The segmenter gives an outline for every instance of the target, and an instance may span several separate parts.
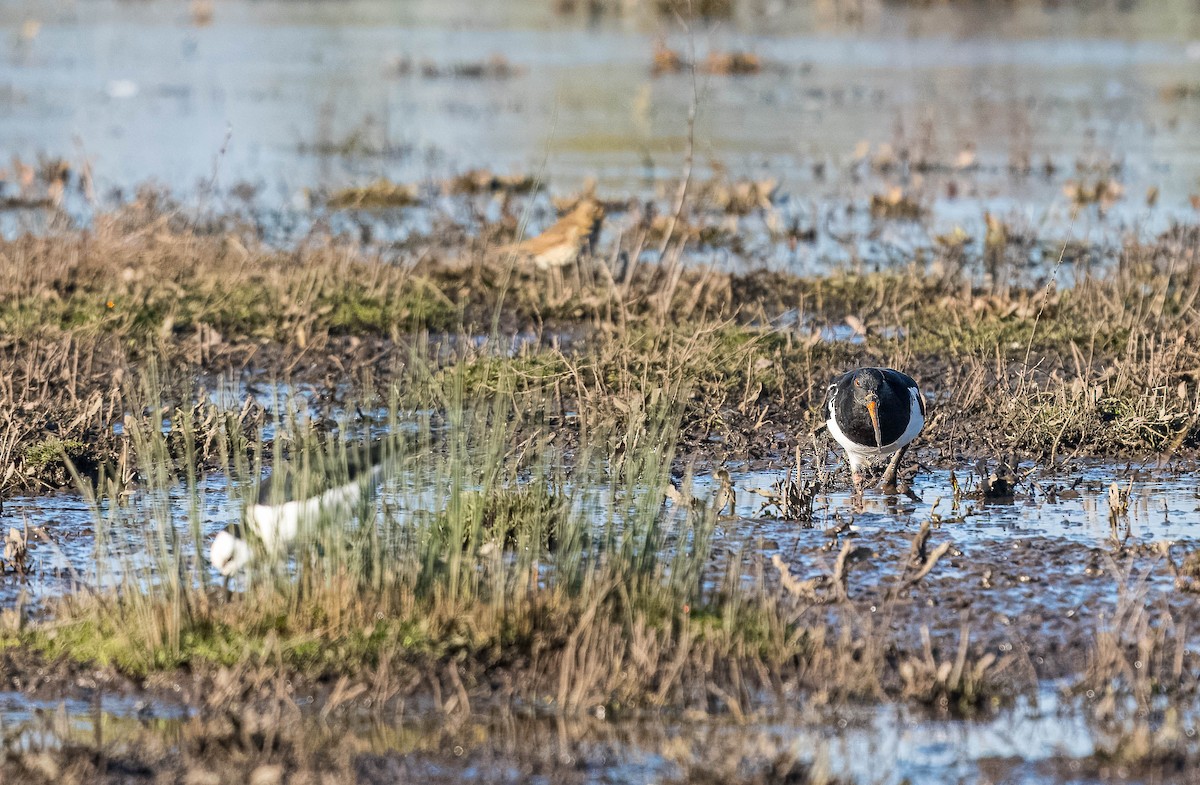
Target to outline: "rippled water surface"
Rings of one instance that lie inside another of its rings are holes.
[[[886,495],[874,489],[856,498],[844,474],[815,496],[812,519],[803,523],[779,518],[778,510],[765,503],[775,484],[785,477],[786,469],[731,473],[735,491],[736,515],[723,517],[717,528],[717,544],[734,549],[746,545],[786,553],[789,549],[822,541],[827,528],[849,522],[851,532],[892,531],[914,533],[924,520],[940,521],[938,533],[965,547],[1012,538],[1035,537],[1105,548],[1112,545],[1114,535],[1123,544],[1200,540],[1200,492],[1190,471],[1136,470],[1127,465],[1089,464],[1069,474],[1030,473],[1011,499],[984,501],[974,493],[979,480],[964,466],[956,479],[964,496],[956,507],[950,470],[923,471],[912,484],[911,495]],[[94,511],[78,494],[67,493],[50,496],[13,497],[4,502],[7,525],[29,526],[37,573],[26,581],[11,576],[0,585],[0,596],[12,598],[22,591],[39,600],[73,589],[74,581],[95,582]],[[146,509],[144,521],[108,527],[118,552],[137,561],[158,528],[159,510],[170,509],[174,526],[189,527],[194,510],[207,537],[239,519],[244,500],[253,496],[254,489],[230,484],[222,474],[211,474],[198,484],[199,504],[193,508],[182,486],[159,506]],[[445,504],[436,488],[416,487],[410,478],[386,478],[380,500],[402,524],[405,514],[428,514]],[[1132,490],[1128,512],[1114,519],[1109,513],[1108,488],[1115,482]],[[714,493],[718,485],[709,474],[694,479],[694,493],[702,499]],[[606,504],[606,490],[576,494],[581,504]],[[108,559],[107,567],[117,571],[120,565]],[[100,582],[116,580],[115,572]]]
[[[1173,222],[1195,220],[1189,197],[1200,191],[1200,17],[1189,3],[1052,4],[934,4],[931,9],[872,3],[742,3],[730,19],[693,23],[691,42],[676,17],[636,9],[628,13],[560,13],[550,0],[411,2],[220,2],[200,24],[183,3],[96,1],[55,4],[24,1],[0,8],[0,150],[31,160],[44,155],[88,162],[99,198],[153,181],[185,194],[224,193],[245,182],[269,205],[307,205],[303,189],[361,183],[383,176],[402,181],[436,179],[472,168],[540,173],[553,191],[568,192],[593,176],[609,194],[652,193],[681,171],[692,82],[688,74],[650,74],[656,45],[704,61],[709,52],[750,52],[760,59],[762,71],[745,77],[701,73],[697,83],[696,173],[775,180],[792,203],[781,214],[806,224],[857,225],[843,214],[847,204],[901,186],[932,208],[931,233],[980,227],[984,209],[1057,242],[1163,231]],[[1062,189],[1103,180],[1119,183],[1122,195],[1100,216],[1095,206],[1076,211]],[[512,67],[504,77],[476,78],[446,74],[496,57]],[[864,230],[879,242],[909,249],[922,244],[900,226]]]
[[[841,486],[816,495],[812,527],[822,529],[850,518],[858,528],[913,528],[915,524],[935,516],[946,520],[941,531],[963,542],[1006,537],[1035,536],[1064,539],[1091,545],[1106,545],[1113,533],[1109,512],[1108,490],[1113,483],[1133,488],[1129,513],[1119,519],[1118,537],[1144,542],[1200,539],[1200,493],[1191,472],[1137,471],[1127,465],[1090,463],[1062,475],[1030,471],[1025,484],[1010,498],[988,501],[975,497],[979,482],[971,467],[960,468],[955,479],[969,496],[953,509],[954,490],[948,469],[921,473],[911,487],[915,498],[868,491],[859,501],[853,498],[844,475]],[[742,491],[736,495],[739,528],[752,524],[765,535],[785,534],[796,527],[770,518],[771,507],[764,509],[764,497],[753,490],[768,491],[783,477],[783,471],[731,473],[736,487]],[[698,479],[700,488],[713,485],[711,476]]]

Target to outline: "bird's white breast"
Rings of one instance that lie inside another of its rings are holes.
[[[534,262],[539,269],[546,270],[556,267],[563,267],[573,262],[579,254],[579,250],[575,242],[564,242],[539,254],[534,257]]]

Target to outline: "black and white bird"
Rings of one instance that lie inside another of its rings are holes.
[[[278,463],[270,477],[261,484],[256,502],[246,509],[243,522],[231,524],[217,534],[210,548],[210,563],[224,576],[231,577],[253,560],[254,552],[248,532],[268,554],[280,555],[301,537],[312,533],[321,521],[350,521],[373,495],[387,455],[382,442],[375,442],[368,447],[352,446],[347,448],[344,460],[315,451]]]
[[[846,452],[856,488],[862,484],[860,468],[884,457],[894,455],[884,479],[884,485],[894,485],[896,469],[907,447],[921,431],[925,423],[926,405],[917,383],[907,375],[892,369],[868,367],[847,372],[829,386],[826,402],[828,431]]]

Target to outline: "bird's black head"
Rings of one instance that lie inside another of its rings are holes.
[[[894,417],[895,413],[908,414],[906,402],[898,401],[881,368],[868,367],[849,372],[829,386],[829,417],[836,419],[841,430],[859,444],[879,448],[894,441],[904,429],[904,424]],[[884,413],[891,416],[884,419]]]
[[[879,368],[862,368],[853,372],[851,383],[851,390],[857,400],[865,401],[871,393],[878,395],[879,391],[884,385],[884,376]]]

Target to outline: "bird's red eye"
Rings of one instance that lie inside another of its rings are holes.
[[[856,387],[862,387],[862,383],[860,378],[856,377],[854,379],[854,383]]]

